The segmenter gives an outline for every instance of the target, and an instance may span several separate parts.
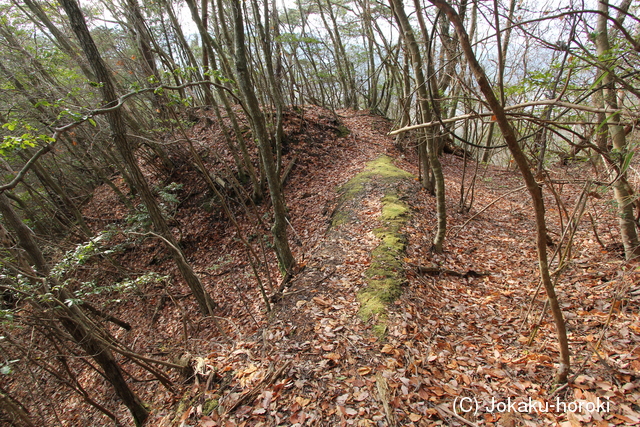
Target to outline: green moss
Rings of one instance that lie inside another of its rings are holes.
[[[403,179],[412,179],[413,175],[395,166],[391,157],[387,156],[380,156],[380,157],[368,163],[364,170],[355,176],[349,181],[337,190],[342,194],[341,201],[349,200],[362,192],[366,183],[370,181],[373,177],[377,177],[387,182],[391,182]]]
[[[367,286],[358,293],[358,299],[361,304],[360,313],[363,320],[367,321],[374,315],[379,315],[376,324],[385,323],[386,317],[384,313],[386,305],[396,300],[402,292],[402,287],[406,281],[401,259],[404,254],[405,246],[405,238],[397,232],[378,228],[376,234],[381,240],[380,244],[373,250],[371,264],[365,272]]]
[[[374,335],[379,337],[381,338],[385,336],[387,331],[387,320],[386,316],[383,316],[383,319],[372,327]]]
[[[372,175],[378,175],[384,178],[391,178],[395,180],[413,178],[412,174],[397,167],[393,164],[393,160],[391,157],[383,155],[368,164],[364,172],[368,172]]]
[[[338,125],[337,130],[338,128],[337,136],[342,138],[343,137],[349,136],[351,133],[350,129],[345,126],[341,124],[342,125]]]
[[[409,217],[410,211],[408,206],[401,201],[395,189],[399,180],[414,179],[413,175],[395,166],[391,157],[381,156],[367,164],[363,171],[358,174],[337,190],[341,193],[339,207],[333,215],[331,227],[334,228],[349,222],[354,215],[347,207],[349,202],[364,193],[367,185],[374,180],[387,189],[382,200],[382,211],[379,219],[382,225],[374,230],[374,234],[381,242],[372,252],[371,264],[365,272],[367,286],[358,293],[357,298],[361,305],[359,314],[364,321],[373,321],[373,333],[380,337],[385,335],[387,328],[386,306],[396,300],[402,294],[402,287],[406,282],[402,261],[405,252],[406,240],[400,230]]]
[[[367,286],[358,293],[358,299],[361,304],[359,313],[363,320],[368,321],[375,316],[373,331],[376,336],[383,337],[387,329],[386,306],[394,301],[401,295],[403,286],[406,282],[402,261],[406,247],[406,239],[399,231],[409,217],[409,207],[403,203],[394,191],[388,191],[382,200],[382,210],[380,218],[382,226],[374,230],[374,235],[380,239],[380,243],[372,252],[371,266],[364,272],[367,279]],[[386,160],[377,164],[374,170],[384,169],[387,173],[387,177],[391,176],[394,181],[411,178],[411,175],[403,171],[399,172],[389,168]]]
[[[376,249],[380,252],[384,251],[389,252],[389,251],[393,252],[393,256],[403,252],[406,244],[406,240],[398,231],[398,226],[391,225],[386,229],[377,229],[373,232],[375,236],[382,240],[383,245],[380,246]]]
[[[331,223],[331,228],[336,228],[344,224],[349,222],[350,216],[347,212],[343,211],[336,211],[334,215],[333,216]]]
[[[384,221],[393,221],[400,220],[408,214],[409,210],[407,206],[399,200],[396,194],[387,194],[382,200],[383,207],[382,210],[381,219]]]
[[[176,415],[173,421],[177,421],[187,409],[193,405],[195,401],[200,395],[199,393],[194,396],[191,396],[191,392],[187,391],[183,396],[179,402],[175,411]]]
[[[205,415],[209,415],[219,406],[219,402],[218,399],[207,399],[204,403],[202,410],[203,414]]]

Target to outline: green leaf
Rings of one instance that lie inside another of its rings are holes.
[[[621,174],[622,173],[626,172],[630,165],[631,161],[635,154],[632,150],[625,155],[621,170]]]
[[[600,132],[600,131],[612,118],[616,117],[619,113],[620,112],[614,112],[614,113],[606,117],[596,128],[596,133]]]
[[[607,76],[609,72],[607,71],[605,72],[603,72],[594,82],[589,89],[589,91],[593,90],[594,89],[600,85],[603,79]]]
[[[2,125],[2,128],[8,129],[10,131],[15,131],[16,128],[18,124],[17,121],[11,121],[13,122],[9,122]]]

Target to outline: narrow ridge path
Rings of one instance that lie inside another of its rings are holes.
[[[395,167],[393,158],[401,156],[394,147],[392,139],[386,136],[388,124],[380,119],[362,119],[361,114],[340,117],[343,123],[350,131],[350,148],[359,152],[368,164],[346,165],[337,160],[334,168],[349,167],[354,170],[352,181],[341,183],[341,194],[336,194],[325,236],[302,262],[304,270],[291,281],[274,311],[271,323],[263,329],[259,344],[246,344],[251,348],[246,376],[241,373],[240,383],[246,382],[244,389],[221,397],[220,404],[226,411],[221,419],[248,425],[315,425],[326,426],[349,425],[396,425],[390,405],[387,380],[380,374],[385,366],[385,347],[379,331],[375,335],[373,326],[384,321],[385,314],[376,311],[366,323],[359,314],[361,305],[357,296],[372,280],[387,281],[377,268],[375,278],[366,271],[371,268],[372,255],[385,237],[379,233],[384,224],[380,221],[385,196],[417,190],[417,183],[410,174]],[[405,274],[398,269],[389,274],[397,276]],[[384,262],[384,267],[397,268]],[[391,169],[392,177],[384,176]]]

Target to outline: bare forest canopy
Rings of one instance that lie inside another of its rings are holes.
[[[245,0],[0,0],[0,423],[17,426],[105,425],[167,426],[386,425],[630,425],[640,423],[639,167],[640,79],[640,3],[632,1],[434,0]],[[490,405],[510,399],[525,405],[492,410]]]

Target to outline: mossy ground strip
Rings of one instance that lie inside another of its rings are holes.
[[[396,300],[400,295],[406,280],[402,263],[406,248],[406,239],[400,230],[410,216],[410,209],[400,198],[396,189],[398,183],[402,180],[413,179],[413,175],[393,165],[393,159],[387,156],[382,156],[368,163],[364,170],[353,178],[339,189],[341,193],[340,203],[342,207],[350,200],[361,194],[365,189],[366,184],[375,180],[383,185],[385,196],[381,199],[382,209],[379,219],[381,225],[374,230],[374,235],[381,240],[379,244],[373,251],[370,266],[365,272],[367,286],[358,292],[357,298],[361,305],[359,314],[365,322],[374,319],[373,331],[376,335],[383,336],[386,330],[386,306]],[[351,215],[346,209],[340,209],[334,215],[332,226],[335,227],[347,223]]]

